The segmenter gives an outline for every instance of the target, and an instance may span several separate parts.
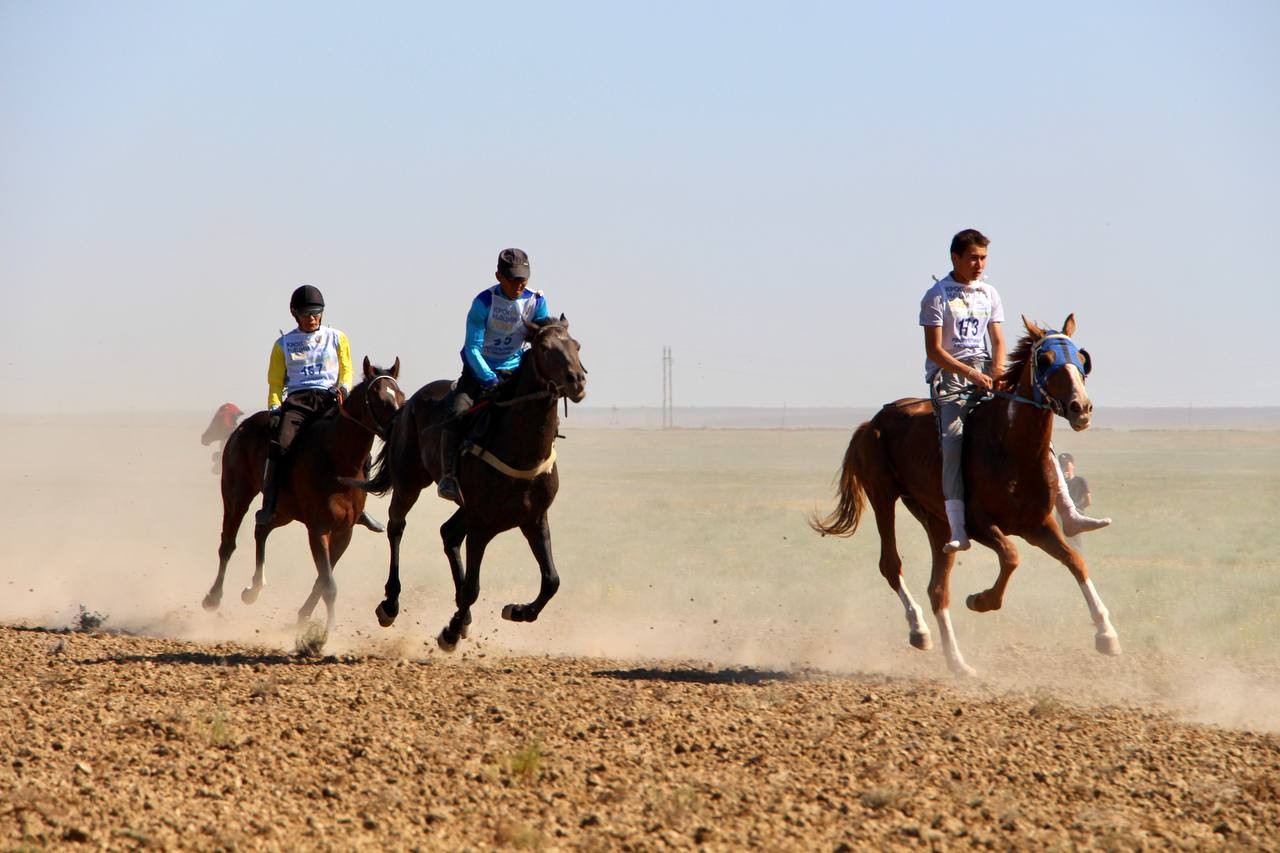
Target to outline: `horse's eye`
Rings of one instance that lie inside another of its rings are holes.
[[[1043,352],[1038,355],[1036,361],[1037,369],[1043,372],[1049,369],[1054,362],[1054,353],[1050,352]]]
[[[1081,349],[1079,352],[1082,364],[1082,371],[1085,376],[1089,375],[1091,371],[1091,358],[1089,354],[1086,350]]]

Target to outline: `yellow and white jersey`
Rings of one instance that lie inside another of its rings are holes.
[[[268,375],[268,409],[278,408],[286,394],[306,389],[332,389],[340,385],[349,391],[353,380],[353,371],[347,336],[342,331],[322,325],[316,331],[308,333],[296,329],[282,336],[276,341],[271,354]]]

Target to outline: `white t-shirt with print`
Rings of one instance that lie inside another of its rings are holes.
[[[989,323],[1005,321],[999,293],[990,284],[980,280],[965,285],[958,282],[949,274],[929,288],[921,301],[919,320],[920,326],[941,326],[941,348],[954,357],[967,363],[974,360],[991,358],[987,337]],[[925,368],[926,381],[930,381],[940,366],[926,357]]]

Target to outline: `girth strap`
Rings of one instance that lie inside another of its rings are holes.
[[[553,443],[548,457],[532,469],[523,470],[512,468],[491,453],[478,445],[472,444],[466,448],[465,452],[478,457],[489,465],[505,475],[516,479],[531,480],[551,470],[555,463],[557,454]]]

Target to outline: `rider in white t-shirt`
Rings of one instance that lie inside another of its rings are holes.
[[[973,228],[955,234],[950,249],[953,271],[929,288],[921,302],[919,322],[924,329],[926,358],[925,372],[940,433],[944,503],[952,538],[943,546],[946,553],[965,550],[971,546],[965,526],[964,482],[961,461],[965,418],[982,397],[981,391],[990,391],[1004,366],[1003,307],[997,290],[983,280],[989,239]],[[1058,475],[1055,503],[1062,518],[1064,532],[1069,536],[1107,526],[1111,519],[1094,519],[1081,515],[1070,498],[1065,480],[1055,460],[1054,468]]]

